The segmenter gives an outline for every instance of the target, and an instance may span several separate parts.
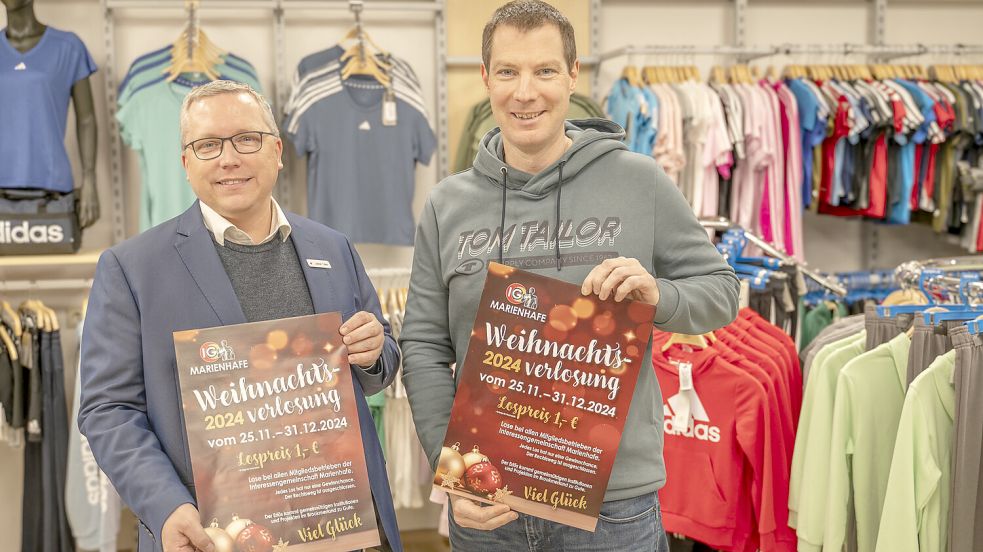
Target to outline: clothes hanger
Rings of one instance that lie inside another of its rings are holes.
[[[673,333],[663,346],[661,348],[661,352],[665,352],[674,345],[688,345],[698,349],[706,349],[709,345],[708,339],[703,335],[693,335]]]
[[[643,85],[640,77],[638,68],[633,65],[626,65],[623,69],[621,76],[623,78],[632,86],[639,87]]]
[[[380,307],[383,315],[387,320],[391,317],[388,308],[387,301],[385,295],[384,290],[380,288],[381,289],[377,289],[377,293],[380,304]]]
[[[965,325],[968,329],[970,334],[975,335],[980,335],[983,331],[983,314],[974,320],[965,322]]]
[[[885,306],[906,305],[928,305],[929,301],[925,294],[918,290],[910,289],[902,289],[891,293],[881,304]]]
[[[12,361],[17,361],[19,358],[17,349],[6,330],[0,327],[0,341],[6,349],[8,355]]]
[[[14,311],[9,303],[5,300],[0,300],[0,318],[5,325],[10,328],[15,337],[18,338],[22,335],[23,331],[19,315]]]
[[[408,297],[408,288],[404,287],[399,289],[399,300],[398,304],[401,312],[405,314],[406,309],[406,305]]]
[[[389,73],[392,65],[379,58],[386,58],[389,54],[377,44],[363,28],[361,18],[363,4],[362,0],[354,0],[349,3],[355,18],[355,24],[340,41],[352,40],[356,41],[341,55],[340,61],[344,64],[341,74],[342,79],[346,80],[355,75],[365,75],[370,76],[383,85],[387,87],[391,84],[391,78]],[[375,52],[367,52],[366,45],[371,46]]]
[[[171,62],[163,71],[167,76],[167,81],[173,81],[183,73],[191,72],[202,73],[212,80],[218,79],[219,74],[216,68],[221,62],[225,52],[214,45],[200,28],[198,22],[198,14],[199,0],[185,0],[185,7],[188,13],[188,20],[184,29],[178,38],[173,44],[171,52]]]

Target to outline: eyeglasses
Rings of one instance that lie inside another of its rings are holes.
[[[197,158],[201,160],[210,160],[218,157],[223,153],[225,141],[230,141],[236,152],[243,154],[251,154],[260,151],[263,145],[263,135],[276,136],[272,133],[259,131],[250,131],[223,138],[214,137],[198,139],[187,144],[184,149],[191,147]]]

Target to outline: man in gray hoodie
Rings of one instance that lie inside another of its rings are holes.
[[[538,0],[516,0],[499,8],[484,29],[481,72],[499,127],[484,136],[472,168],[443,180],[431,193],[419,219],[406,315],[400,341],[403,353],[403,377],[417,431],[432,466],[437,464],[454,399],[457,379],[450,365],[463,366],[488,262],[496,261],[582,285],[582,293],[607,298],[640,300],[656,306],[655,325],[662,330],[688,334],[702,334],[730,323],[738,312],[738,280],[708,239],[682,195],[653,158],[628,152],[622,128],[606,120],[565,121],[579,71],[572,26],[554,7]],[[656,493],[664,484],[662,398],[651,363],[651,339],[645,352],[596,531],[592,533],[516,513],[504,505],[486,506],[452,495],[451,543],[455,550],[619,550],[668,550]]]

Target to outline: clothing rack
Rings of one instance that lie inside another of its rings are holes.
[[[110,148],[110,182],[113,243],[121,243],[126,237],[126,227],[122,160],[123,156],[118,124],[114,115],[117,103],[116,48],[116,10],[150,11],[155,10],[186,10],[184,0],[101,0],[101,7],[104,14],[104,39],[106,50],[106,59],[101,65],[106,103],[113,112],[109,118]],[[196,15],[204,11],[258,10],[271,12],[275,73],[273,93],[268,95],[276,112],[281,113],[289,95],[289,73],[293,70],[286,65],[286,20],[288,11],[313,10],[353,10],[350,0],[209,0],[198,5]],[[432,13],[435,37],[435,114],[438,143],[436,164],[438,179],[446,175],[448,163],[447,73],[446,69],[447,31],[444,19],[446,0],[373,1],[361,4],[371,12],[416,13]],[[276,197],[285,210],[290,208],[288,193]]]
[[[693,56],[698,55],[721,56],[732,56],[742,63],[756,59],[780,55],[798,55],[807,54],[830,55],[862,55],[875,56],[880,62],[896,58],[924,55],[966,55],[983,53],[983,45],[967,45],[963,44],[945,45],[940,44],[934,45],[917,44],[901,45],[849,44],[796,44],[786,43],[778,45],[752,46],[717,45],[630,45],[599,54],[596,58],[596,66],[592,76],[592,88],[595,99],[599,99],[601,93],[599,87],[600,68],[605,62],[618,57],[642,55],[666,55]]]
[[[971,304],[983,304],[983,256],[967,256],[963,257],[931,259],[922,261],[913,261],[899,265],[895,272],[896,279],[904,289],[925,289],[955,297],[959,297]],[[978,272],[978,275],[962,276],[952,276],[945,273]]]
[[[736,56],[745,61],[758,58],[779,55],[815,54],[868,55],[884,58],[904,57],[924,55],[963,55],[983,53],[983,45],[928,45],[922,44],[902,45],[844,44],[788,44],[748,47],[725,45],[631,45],[600,54],[597,58],[599,65],[610,59],[623,56],[646,55],[705,55]]]
[[[717,230],[742,229],[748,241],[758,247],[767,254],[787,264],[797,266],[802,273],[823,287],[838,295],[843,296],[847,295],[847,290],[840,284],[822,275],[807,267],[807,265],[791,257],[751,232],[742,228],[723,217],[700,219],[700,224],[705,228]]]

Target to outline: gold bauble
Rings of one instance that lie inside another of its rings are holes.
[[[459,445],[456,444],[452,447],[442,447],[440,456],[435,476],[435,483],[439,485],[443,483],[443,478],[447,475],[460,479],[464,474],[466,469],[463,458],[459,452]]]
[[[225,528],[226,533],[235,541],[241,531],[253,523],[250,519],[240,518],[237,515],[233,515],[233,519]]]
[[[235,542],[234,540],[225,529],[219,528],[217,519],[212,521],[211,525],[203,530],[209,537],[215,546],[215,552],[235,552]]]
[[[462,457],[466,470],[475,464],[482,462],[489,462],[489,458],[479,451],[479,447],[475,445],[472,451],[464,454]]]

